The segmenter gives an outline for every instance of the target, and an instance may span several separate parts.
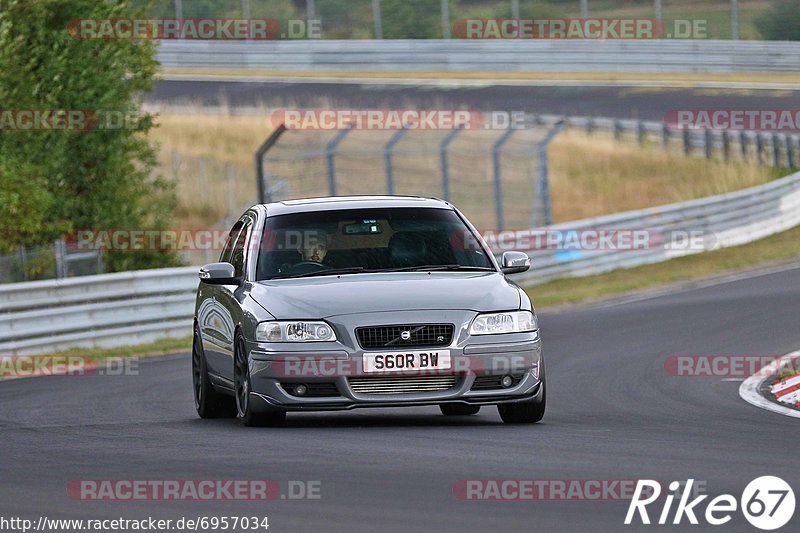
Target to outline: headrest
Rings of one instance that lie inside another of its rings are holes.
[[[426,239],[418,233],[410,232],[398,232],[393,235],[390,240],[388,245],[391,264],[396,267],[418,266],[426,264],[428,253]]]

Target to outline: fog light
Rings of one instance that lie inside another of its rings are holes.
[[[501,382],[502,387],[505,388],[511,387],[513,383],[513,378],[509,375],[507,375],[502,377]]]
[[[303,396],[306,394],[307,390],[307,386],[303,384],[299,384],[294,388],[295,395],[299,396]]]

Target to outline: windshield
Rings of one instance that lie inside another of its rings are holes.
[[[453,210],[425,208],[379,208],[375,209],[337,210],[282,215],[267,218],[258,257],[257,280],[367,272],[430,270],[496,270],[479,242],[478,238]]]

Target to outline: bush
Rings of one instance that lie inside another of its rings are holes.
[[[780,40],[793,41],[800,40],[800,11],[797,0],[781,0],[756,19],[755,23],[763,38],[769,40]]]
[[[5,110],[82,110],[101,113],[111,111],[133,118],[123,127],[112,129],[95,128],[88,131],[47,129],[40,131],[7,131],[0,134],[0,159],[15,162],[13,167],[4,168],[6,194],[13,198],[16,190],[29,188],[47,206],[37,223],[41,227],[33,234],[27,230],[13,233],[9,241],[46,237],[48,228],[65,223],[75,229],[156,229],[168,224],[175,201],[174,191],[165,180],[150,177],[156,161],[154,151],[145,137],[155,118],[141,111],[140,94],[151,89],[158,68],[154,42],[129,40],[80,40],[66,32],[71,20],[84,18],[99,19],[136,17],[129,0],[110,2],[91,0],[0,0],[0,101]],[[161,253],[128,255],[124,257],[109,256],[104,263],[112,270],[172,265],[177,262],[175,255]],[[23,204],[4,223],[14,226],[26,226],[25,216],[34,206]],[[7,242],[6,246],[27,242]],[[35,174],[35,180],[25,181]]]
[[[54,196],[47,190],[45,181],[31,166],[9,159],[0,159],[0,204],[3,210],[3,215],[0,219],[0,253],[13,251],[20,245],[39,245],[49,243],[69,229],[69,224],[65,221],[54,221],[50,215],[54,202]]]

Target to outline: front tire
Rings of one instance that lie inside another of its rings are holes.
[[[215,418],[232,418],[237,415],[233,399],[216,391],[210,381],[206,362],[198,327],[195,325],[193,338],[192,359],[193,392],[195,407],[199,416],[204,419]]]
[[[248,360],[246,353],[244,339],[238,335],[235,345],[234,356],[234,383],[237,417],[242,421],[243,425],[248,427],[279,426],[284,424],[286,419],[286,412],[278,409],[271,409],[267,411],[257,411],[250,399],[250,393],[252,389]]]
[[[452,404],[440,404],[440,409],[443,415],[448,416],[465,416],[477,414],[480,410],[480,405]]]
[[[501,404],[497,405],[499,414],[504,423],[515,424],[530,424],[539,422],[544,416],[546,408],[546,382],[542,380],[541,385],[542,389],[541,394],[541,399],[518,402],[507,404]]]

